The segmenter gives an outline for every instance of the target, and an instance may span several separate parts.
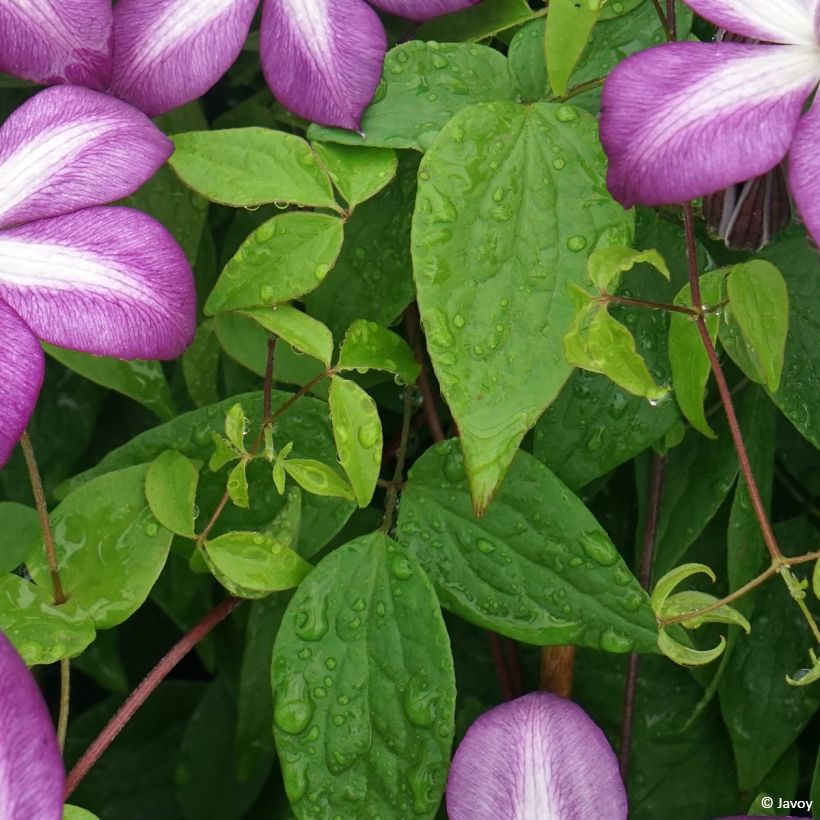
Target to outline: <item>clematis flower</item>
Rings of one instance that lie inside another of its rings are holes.
[[[165,228],[149,216],[130,208],[101,206],[132,193],[159,168],[173,151],[171,142],[140,112],[120,100],[84,88],[65,86],[43,90],[15,111],[0,128],[0,339],[0,382],[4,386],[0,409],[0,468],[5,463],[30,418],[43,380],[44,358],[38,339],[83,352],[129,359],[161,359],[178,357],[194,337],[196,304],[192,272],[183,252]]]
[[[64,770],[54,728],[48,710],[37,685],[27,667],[5,635],[0,631],[0,818],[7,820],[60,820],[63,814]]]
[[[820,81],[820,2],[816,0],[685,0],[703,18],[735,34],[763,42],[755,44],[732,42],[700,43],[685,42],[660,45],[627,58],[607,77],[602,98],[601,139],[610,162],[608,184],[611,192],[626,208],[638,203],[649,205],[674,204],[712,193],[765,174],[788,156],[788,178],[791,192],[808,231],[820,242],[820,103],[816,102],[804,113],[804,105]]]
[[[587,820],[594,818],[625,820],[628,810],[626,794],[619,772],[618,762],[603,733],[578,705],[552,694],[540,692],[529,694],[491,709],[476,720],[465,735],[454,756],[447,785],[446,803],[449,820]],[[760,820],[744,815],[721,820]],[[785,820],[801,820],[794,816]]]
[[[218,81],[240,54],[260,0],[119,0],[112,13],[110,0],[40,0],[35,4],[0,5],[0,69],[41,83],[66,82],[105,88],[153,117],[201,96]],[[466,8],[480,0],[336,0],[263,0],[260,39],[261,64],[268,84],[280,102],[299,115],[319,123],[355,129],[380,80],[387,39],[375,9],[419,21]]]

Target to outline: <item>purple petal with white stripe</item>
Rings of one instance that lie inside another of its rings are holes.
[[[112,92],[153,116],[161,114],[197,98],[213,86],[238,57],[247,36],[259,0],[120,0],[114,11],[114,72]]]
[[[54,728],[46,704],[32,675],[7,637],[0,631],[0,772],[0,817],[11,820],[61,820],[63,814],[64,770]]]
[[[545,693],[532,693],[494,708],[484,714],[470,727],[454,756],[447,786],[447,811],[451,820],[517,820],[540,817],[562,820],[588,820],[592,818],[623,820],[627,817],[627,801],[616,758],[603,733],[578,705],[557,696]]]
[[[0,128],[0,227],[71,212],[89,206],[107,203],[130,194],[153,175],[173,151],[173,144],[146,116],[126,103],[95,91],[74,87],[63,86],[42,91],[16,110]]]
[[[389,13],[410,19],[420,21],[455,12],[476,4],[482,0],[370,0],[372,5]]]
[[[268,84],[281,103],[302,117],[326,125],[358,130],[362,112],[372,99],[380,79],[387,42],[385,33],[377,14],[362,0],[265,0],[261,28],[261,55],[263,70]]]
[[[655,47],[627,58],[607,77],[602,98],[601,141],[609,159],[608,188],[626,208],[638,203],[653,205],[679,203],[761,175],[777,165],[787,152],[805,100],[820,78],[820,61],[815,50],[799,46],[752,45],[725,43],[676,43]]]
[[[51,84],[67,83],[102,90],[107,88],[111,79],[112,8],[110,0],[4,0],[0,5],[0,70],[38,83]]]
[[[3,396],[0,402],[0,468],[6,463],[24,430],[34,409],[42,384],[44,372],[44,356],[38,341],[26,324],[8,305],[0,300],[0,382],[3,386]],[[0,817],[6,817],[2,810],[4,789],[2,750],[3,733],[0,733]],[[3,694],[0,686],[0,716],[3,712]],[[0,665],[0,683],[2,683],[3,669]],[[2,665],[2,647],[0,647],[0,663]],[[5,725],[0,717],[0,726]]]
[[[815,41],[815,29],[814,22],[819,0],[686,0],[687,4],[701,16],[718,26],[732,32],[763,41],[776,43],[814,45]]]
[[[142,212],[120,207],[100,207],[30,223],[0,232],[0,297],[12,307],[39,338],[62,347],[127,359],[165,359],[179,356],[194,337],[196,305],[193,276],[183,251],[163,226]]]
[[[790,189],[804,224],[816,242],[820,245],[820,104],[816,100],[807,114],[802,117],[795,134],[789,158],[788,172]]]

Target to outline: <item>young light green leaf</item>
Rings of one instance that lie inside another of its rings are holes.
[[[96,633],[94,624],[88,614],[74,602],[70,600],[58,606],[54,605],[49,586],[36,585],[16,575],[8,574],[0,576],[0,628],[13,644],[28,666],[51,664],[61,659],[78,656],[93,641]]]
[[[420,367],[406,341],[397,334],[373,322],[365,320],[355,320],[348,329],[342,344],[336,370],[366,370],[370,369],[383,370],[397,375],[403,384],[412,384],[418,376]]]
[[[809,650],[812,667],[802,669],[791,675],[786,676],[786,682],[792,686],[802,687],[820,681],[820,660],[813,650]]]
[[[243,310],[242,314],[251,318],[263,327],[297,350],[321,361],[326,367],[330,366],[333,349],[333,338],[330,330],[321,322],[288,304],[283,304],[267,308],[252,308]]]
[[[249,422],[245,414],[241,403],[234,403],[226,415],[224,428],[227,438],[236,450],[242,453],[245,453],[244,439],[249,427]]]
[[[144,464],[107,474],[84,484],[70,494],[55,508],[50,517],[62,585],[69,600],[87,612],[98,629],[107,629],[124,621],[143,604],[166,562],[173,534],[158,522],[149,509],[145,493],[145,482],[150,465]],[[33,550],[26,563],[32,577],[41,587],[50,588],[51,574],[41,542]]]
[[[186,185],[207,199],[226,205],[238,207],[252,207],[268,203],[291,203],[306,206],[338,208],[333,196],[330,180],[306,141],[297,136],[281,131],[253,127],[184,133],[173,136],[175,150],[169,164]]]
[[[308,492],[316,495],[342,498],[348,500],[355,500],[354,488],[333,469],[324,463],[311,459],[290,459],[286,461],[281,462],[286,472],[303,488]]]
[[[721,634],[718,646],[708,650],[697,650],[683,645],[671,638],[665,630],[661,630],[658,636],[658,646],[663,654],[679,665],[686,666],[700,666],[709,664],[722,654],[726,645],[726,640]]]
[[[0,543],[0,573],[11,572],[21,564],[41,535],[39,518],[36,509],[25,505],[13,502],[0,502],[0,532],[2,536]]]
[[[383,433],[376,403],[364,389],[354,382],[334,375],[329,392],[329,402],[335,442],[340,461],[351,483],[360,507],[366,507],[372,499],[380,471],[383,445]]]
[[[435,592],[422,569],[382,533],[374,533],[349,542],[328,555],[302,583],[287,608],[274,648],[271,677],[274,695],[274,735],[288,797],[297,816],[340,817],[433,817],[442,797],[454,730],[455,680],[449,640]],[[384,738],[390,738],[390,752],[385,752]]]
[[[390,183],[395,176],[398,162],[397,154],[392,149],[342,145],[330,143],[314,142],[312,146],[336,187],[351,208],[372,197]]]
[[[813,592],[816,598],[820,599],[820,560],[815,561],[812,576],[812,586]]]
[[[711,365],[699,331],[692,317],[674,311],[670,314],[669,331],[669,357],[676,400],[682,412],[697,431],[711,439],[716,437],[705,416],[704,405],[707,384],[711,373]],[[701,298],[705,305],[713,306],[724,300],[726,270],[715,270],[700,277]],[[721,319],[716,310],[706,314],[705,319],[707,329],[713,342],[717,337]],[[675,297],[674,304],[693,308],[690,288],[688,284]]]
[[[324,279],[335,263],[342,246],[343,234],[342,222],[338,217],[317,213],[289,212],[272,218],[257,228],[245,241],[226,266],[205,304],[205,314],[212,315],[222,311],[254,307],[271,306],[298,298],[316,288]]]
[[[73,805],[65,804],[63,811],[63,816],[62,820],[99,820],[98,816],[87,810]]]
[[[210,457],[209,462],[209,468],[213,473],[219,470],[225,465],[238,458],[241,458],[243,454],[232,445],[227,439],[213,431],[212,436],[216,448]]]
[[[291,549],[297,549],[302,516],[302,491],[297,487],[290,486],[287,490],[284,506],[268,526],[264,528],[262,534]]]
[[[736,324],[745,342],[745,351],[757,366],[757,370],[764,375],[766,386],[774,393],[779,389],[782,374],[789,319],[789,299],[785,281],[779,270],[771,263],[761,260],[753,260],[747,263],[737,265],[731,270],[727,283],[729,306],[727,310],[727,319]]]
[[[587,264],[589,278],[596,287],[603,292],[614,293],[618,286],[622,274],[631,269],[637,264],[648,263],[661,273],[668,281],[672,277],[664,259],[657,250],[653,249],[642,251],[623,246],[616,245],[596,249],[591,253]]]
[[[713,605],[719,600],[716,596],[693,590],[689,590],[671,595],[666,599],[658,617],[666,619],[675,617]],[[705,614],[681,622],[683,626],[689,629],[695,629],[706,623],[717,623],[740,626],[748,635],[751,631],[751,626],[746,618],[736,609],[728,605],[724,605]]]
[[[229,474],[226,487],[229,496],[232,502],[238,507],[247,509],[249,506],[249,494],[248,481],[246,473],[248,461],[245,459],[241,459],[238,464],[233,467]]]
[[[285,494],[286,480],[286,475],[284,467],[284,462],[278,461],[273,465],[272,478],[275,486],[280,495]]]
[[[292,588],[298,585],[313,567],[294,551],[267,535],[253,532],[232,532],[206,542],[202,550],[202,554],[215,577],[233,595],[246,598],[261,598],[273,592]]]
[[[590,371],[603,374],[625,390],[655,403],[663,401],[669,394],[669,389],[656,384],[642,356],[637,352],[634,338],[628,328],[612,317],[602,303],[593,301],[587,303],[577,314],[564,339],[564,351],[567,362]]]
[[[545,44],[548,75],[552,89],[557,96],[563,96],[567,90],[570,76],[586,48],[592,31],[600,15],[603,0],[549,0]]]
[[[189,459],[174,450],[168,450],[161,454],[151,465],[146,476],[145,492],[147,501],[152,513],[161,524],[175,534],[190,538],[195,536],[194,526],[196,493],[199,476],[199,471]]]
[[[698,574],[706,574],[714,584],[717,580],[713,571],[708,565],[697,563],[687,563],[674,568],[661,577],[656,583],[650,597],[650,603],[653,611],[658,617],[662,612],[667,600],[674,589],[687,579]]]
[[[456,439],[429,448],[413,466],[399,509],[397,538],[417,558],[436,587],[441,604],[469,622],[521,641],[538,645],[572,644],[597,648],[610,652],[656,652],[657,626],[646,595],[591,512],[546,467],[526,452],[519,451],[507,478],[489,509],[478,519],[472,512],[462,452]]]
[[[572,371],[562,355],[561,342],[575,314],[566,284],[586,282],[586,252],[608,228],[622,224],[630,232],[634,216],[605,195],[605,165],[594,118],[571,105],[490,103],[464,109],[447,124],[421,162],[412,243],[418,301],[433,365],[462,437],[476,510],[484,511],[504,476],[524,435],[555,397]],[[540,355],[532,356],[534,339]]]

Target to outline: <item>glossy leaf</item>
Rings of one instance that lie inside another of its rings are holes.
[[[513,99],[514,95],[505,58],[497,50],[484,46],[454,43],[423,42],[416,40],[395,47],[386,54],[382,80],[373,102],[364,112],[361,125],[365,139],[350,131],[311,126],[307,135],[312,139],[350,144],[426,150],[446,123],[459,111],[476,103]]]
[[[559,391],[572,370],[562,356],[561,342],[574,314],[566,283],[585,281],[587,248],[593,247],[600,233],[617,225],[630,233],[632,216],[604,194],[604,165],[594,120],[571,105],[536,104],[528,107],[508,103],[475,105],[453,117],[422,161],[412,240],[418,300],[432,363],[463,440],[476,510],[485,509],[504,476],[522,438]]]
[[[455,685],[449,641],[432,586],[420,567],[383,534],[375,533],[352,541],[327,556],[299,587],[287,610],[274,647],[272,674],[274,694],[274,734],[288,797],[298,816],[388,817],[392,816],[433,818],[443,793],[454,729]]]
[[[661,610],[660,617],[665,618],[675,617],[711,606],[719,600],[716,596],[693,590],[689,590],[669,596]],[[683,621],[682,625],[689,629],[695,629],[706,623],[716,623],[739,626],[748,634],[752,631],[748,620],[736,609],[727,604],[702,615]]]
[[[547,96],[548,88],[544,43],[545,39],[545,23],[542,18],[525,24],[516,33],[510,43],[508,50],[509,69],[517,90],[526,101],[537,101]]]
[[[151,464],[146,476],[145,492],[148,505],[155,518],[165,527],[175,534],[190,538],[194,538],[194,526],[196,499],[196,491],[200,472],[189,459],[174,450],[167,450]]]
[[[492,0],[492,2],[482,2],[457,12],[435,18],[424,23],[419,30],[418,35],[419,39],[447,42],[456,40],[463,41],[479,41],[527,21],[532,16],[532,12],[525,0]]]
[[[246,416],[241,403],[237,402],[230,407],[225,417],[224,430],[229,442],[237,451],[242,453],[246,452],[244,443],[245,437],[250,428],[250,423]]]
[[[271,306],[301,297],[318,286],[333,266],[342,246],[342,223],[338,218],[322,214],[291,212],[276,217],[264,223],[249,236],[225,267],[205,306],[206,314],[252,307]]]
[[[173,137],[175,149],[169,163],[185,184],[208,200],[236,207],[252,207],[268,203],[291,203],[305,206],[336,207],[330,181],[307,142],[292,134],[263,128],[250,127],[178,134]]]
[[[382,427],[376,403],[365,390],[353,381],[334,376],[329,390],[329,402],[335,441],[340,461],[351,483],[360,507],[366,507],[373,497],[381,466],[383,443]]]
[[[668,280],[672,279],[671,274],[664,259],[656,249],[640,251],[624,246],[617,245],[597,249],[591,253],[588,262],[588,270],[589,278],[593,284],[603,292],[614,293],[620,282],[623,273],[642,263],[647,263],[653,267]]]
[[[284,304],[268,308],[253,308],[242,311],[244,315],[249,317],[298,351],[318,359],[329,368],[333,351],[333,338],[331,332],[324,324],[290,305]]]
[[[407,343],[397,334],[373,322],[365,320],[356,320],[348,329],[341,347],[336,368],[338,370],[355,370],[360,371],[373,369],[386,371],[395,374],[405,385],[414,383],[418,376],[420,367]]]
[[[729,304],[727,311],[727,320],[736,324],[745,343],[745,352],[755,365],[755,370],[763,376],[764,382],[773,393],[780,387],[788,328],[789,306],[787,286],[778,269],[770,263],[762,260],[754,260],[744,264],[736,265],[731,271],[727,281]]]
[[[472,514],[463,458],[457,441],[451,440],[428,449],[414,465],[400,505],[397,538],[418,559],[433,582],[443,605],[471,623],[527,643],[539,645],[573,644],[591,646],[613,652],[656,652],[657,629],[647,596],[627,568],[611,541],[587,508],[550,471],[527,453],[519,452],[509,476],[487,513],[479,519]]]
[[[354,491],[350,484],[331,467],[313,459],[288,459],[282,463],[285,470],[301,487],[311,494],[353,500],[355,496]]]
[[[213,574],[231,594],[246,598],[259,598],[276,591],[294,588],[310,572],[311,566],[291,549],[263,534],[252,532],[231,532],[205,543],[202,552]]]
[[[551,0],[548,9],[545,44],[548,75],[554,93],[558,96],[562,96],[566,93],[571,75],[583,52],[587,46],[590,35],[600,15],[603,0],[587,0],[581,3],[574,0]]]
[[[249,489],[247,475],[247,468],[248,462],[243,459],[233,467],[229,473],[226,486],[228,494],[232,502],[238,507],[247,509],[250,505],[249,498]]]
[[[11,572],[21,564],[41,535],[39,516],[34,508],[14,502],[0,502],[0,532],[2,536],[0,543],[0,573]]]
[[[95,639],[95,626],[89,615],[72,600],[55,607],[50,591],[52,587],[35,585],[16,575],[9,574],[0,577],[0,628],[13,644],[27,665],[51,664],[61,659],[77,656]]]
[[[145,495],[145,482],[149,467],[145,464],[113,472],[84,484],[69,495],[55,508],[50,517],[62,585],[70,601],[87,612],[98,629],[110,628],[124,621],[143,604],[166,561],[173,534],[157,522],[148,506]],[[50,584],[50,575],[43,546],[39,544],[25,562],[32,577],[41,587]]]
[[[312,147],[327,171],[334,184],[350,207],[354,207],[375,195],[392,181],[396,174],[398,161],[396,153],[390,149],[349,146],[327,143],[315,142]]]
[[[674,568],[668,572],[657,581],[651,594],[650,601],[653,612],[658,615],[664,612],[667,600],[675,588],[684,581],[698,574],[706,574],[714,584],[716,577],[713,571],[708,565],[697,563],[688,563]]]
[[[709,664],[718,658],[723,652],[726,646],[726,638],[720,636],[718,645],[708,650],[697,650],[677,642],[668,635],[665,630],[661,630],[658,636],[658,646],[664,655],[681,666],[691,666],[695,667]]]

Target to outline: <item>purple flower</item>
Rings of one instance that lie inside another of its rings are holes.
[[[0,4],[0,69],[37,82],[81,84],[107,90],[153,116],[193,100],[213,86],[239,55],[260,0],[121,0],[112,11],[110,0],[42,0],[35,4]],[[301,116],[323,124],[355,129],[378,84],[387,45],[384,29],[373,7],[414,20],[423,20],[468,7],[480,0],[368,0],[277,0],[263,0],[260,47],[262,66],[267,81],[279,101]]]
[[[54,728],[48,710],[36,683],[26,666],[4,634],[0,631],[0,818],[7,820],[60,820],[63,814],[64,770]]]
[[[612,72],[605,83],[602,101],[601,139],[610,161],[608,184],[612,194],[628,208],[636,203],[651,205],[671,204],[706,195],[764,174],[788,156],[788,176],[792,194],[810,233],[820,242],[820,104],[815,102],[804,115],[803,106],[820,80],[820,3],[816,0],[686,0],[702,17],[736,34],[760,40],[763,44],[682,42],[661,45],[629,57]]]
[[[89,89],[67,86],[43,90],[15,111],[0,128],[0,339],[0,382],[4,386],[0,409],[0,467],[5,463],[30,418],[43,380],[44,359],[38,339],[66,348],[126,359],[177,357],[191,341],[194,332],[196,303],[192,272],[180,247],[159,223],[137,210],[99,206],[131,194],[159,168],[172,152],[172,144],[145,115],[123,102]]]

